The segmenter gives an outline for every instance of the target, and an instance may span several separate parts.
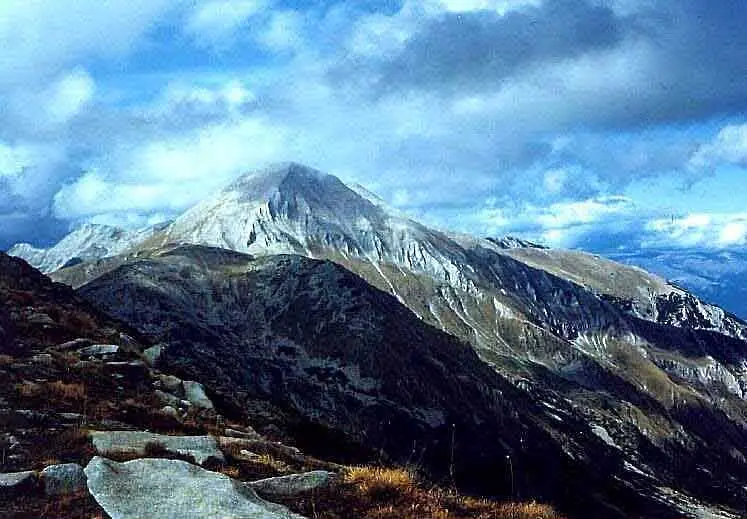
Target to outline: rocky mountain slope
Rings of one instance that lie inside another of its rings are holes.
[[[67,287],[54,283],[21,260],[0,255],[0,516],[9,519],[43,518],[56,519],[115,517],[125,519],[176,519],[209,517],[281,519],[311,517],[334,519],[351,518],[414,519],[424,515],[460,519],[483,517],[534,519],[561,519],[550,507],[536,504],[504,504],[467,498],[434,487],[426,489],[404,470],[367,467],[347,467],[314,458],[276,440],[292,441],[299,418],[262,399],[246,399],[241,409],[208,390],[198,381],[175,377],[161,358],[171,355],[164,345],[150,346],[149,340],[93,307]],[[257,424],[264,434],[257,433],[248,423]],[[337,446],[344,450],[342,443],[329,443],[330,450]]]
[[[435,479],[458,484],[464,490],[508,497],[512,492],[557,503],[566,511],[611,517],[622,516],[618,508],[624,502],[628,512],[654,511],[666,517],[667,509],[645,495],[656,492],[645,479],[626,473],[620,458],[584,423],[582,414],[563,404],[565,419],[552,418],[546,408],[485,365],[468,345],[424,323],[392,298],[336,264],[293,256],[271,256],[258,259],[220,249],[197,246],[183,246],[159,251],[150,258],[130,262],[84,286],[81,294],[167,346],[162,362],[182,376],[208,381],[210,391],[239,408],[248,407],[241,397],[270,399],[280,409],[288,409],[309,421],[300,446],[313,453],[340,456],[343,450],[329,438],[342,437],[352,450],[374,449],[401,463],[415,463]]]
[[[564,440],[573,458],[597,457],[594,441],[602,441],[625,471],[617,477],[636,486],[640,477],[650,485],[637,493],[686,509],[689,497],[744,509],[747,476],[745,472],[747,363],[746,325],[737,318],[646,272],[581,253],[543,249],[513,240],[493,240],[451,235],[432,230],[386,209],[379,201],[348,188],[335,178],[293,163],[244,177],[121,255],[79,264],[54,273],[56,278],[78,286],[111,271],[102,279],[117,287],[120,275],[174,243],[196,243],[264,256],[284,252],[337,262],[404,304],[422,321],[471,343],[480,358],[526,397],[544,407],[544,414],[562,427],[581,421],[593,435],[592,442],[572,424]],[[113,289],[87,292],[96,303],[121,308]],[[142,312],[118,314],[145,332]],[[227,328],[225,315],[208,321],[214,335]],[[142,272],[140,284],[161,285],[161,271],[156,269],[150,282]],[[161,318],[181,322],[175,312],[160,314]]]

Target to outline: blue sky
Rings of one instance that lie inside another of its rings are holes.
[[[727,249],[746,246],[747,238],[747,33],[743,28],[747,7],[743,0],[679,0],[448,0],[337,2],[265,0],[3,0],[0,4],[0,250],[19,240],[42,245],[55,241],[70,228],[87,221],[137,227],[172,217],[242,173],[279,161],[299,161],[363,185],[406,212],[437,227],[488,235],[516,234],[556,246],[606,250],[674,248]]]

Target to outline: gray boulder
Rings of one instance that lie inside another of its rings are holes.
[[[103,456],[110,457],[123,456],[142,457],[163,451],[169,453],[192,457],[197,464],[202,465],[210,461],[222,463],[226,461],[219,447],[217,442],[212,436],[170,436],[138,431],[95,431],[90,433],[93,445],[97,453]]]
[[[183,391],[184,391],[181,379],[172,375],[160,375],[159,378],[161,384],[165,390],[179,396],[183,395]]]
[[[44,485],[45,493],[48,496],[63,495],[75,493],[86,488],[86,478],[83,467],[74,463],[47,466],[41,473],[41,479]]]
[[[265,479],[248,483],[248,485],[260,495],[267,498],[278,497],[292,497],[304,493],[319,489],[328,487],[336,477],[334,473],[326,471],[313,471],[309,472]]]
[[[211,400],[210,400],[205,392],[203,385],[197,382],[191,381],[183,381],[183,385],[186,399],[195,406],[202,409],[215,409]]]
[[[6,497],[16,495],[27,491],[31,489],[35,486],[37,479],[36,473],[32,471],[24,471],[26,472],[4,473],[0,473],[0,497]]]
[[[217,517],[224,519],[304,519],[282,506],[266,502],[260,498],[249,488],[223,474],[211,472],[179,460],[141,459],[123,463],[118,463],[96,456],[86,468],[89,492],[112,519],[138,519],[147,518],[170,519],[197,519]]]
[[[181,415],[180,415],[178,410],[172,406],[168,405],[167,405],[160,409],[161,413],[174,419],[178,421],[181,421]]]

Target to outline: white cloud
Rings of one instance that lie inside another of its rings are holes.
[[[555,203],[546,208],[535,210],[534,220],[544,228],[559,229],[575,226],[581,224],[588,224],[593,223],[615,214],[630,212],[634,209],[634,202],[625,196],[602,196],[586,200]]]
[[[353,24],[351,33],[346,44],[347,49],[355,54],[368,57],[375,57],[393,53],[401,49],[414,32],[421,21],[419,17],[407,6],[394,15],[386,15],[379,13],[374,13],[357,19]]]
[[[744,245],[747,241],[747,213],[692,213],[682,217],[662,218],[650,221],[644,226],[648,234],[642,243],[646,247],[666,246],[672,244],[682,247],[697,247],[714,248]]]
[[[740,125],[730,125],[721,129],[712,141],[701,146],[692,156],[690,160],[690,166],[698,170],[705,168],[714,167],[724,163],[739,164],[737,165],[747,166],[747,124]]]
[[[95,91],[95,83],[91,76],[82,68],[77,68],[62,77],[49,89],[45,93],[45,111],[50,121],[55,124],[63,123],[78,114],[83,107],[92,99]]]
[[[733,221],[729,222],[723,226],[719,234],[719,244],[723,246],[740,245],[747,243],[747,219],[737,221]]]
[[[488,10],[497,12],[502,15],[508,12],[520,9],[529,6],[540,6],[543,0],[429,0],[429,2],[449,12],[466,12],[482,10]]]
[[[23,145],[14,147],[4,143],[0,142],[0,178],[14,178],[20,176],[25,168],[29,167],[33,160],[33,153],[28,147]]]
[[[133,48],[160,17],[176,6],[183,4],[183,0],[80,0],[72,2],[61,2],[57,0],[3,0],[0,4],[0,40],[2,47],[0,54],[0,85],[24,85],[29,81],[40,80],[88,57],[105,57],[122,56]]]
[[[560,169],[553,169],[545,172],[543,179],[543,185],[545,190],[550,193],[558,193],[562,191],[566,183],[569,174],[564,170]]]
[[[238,79],[230,79],[210,85],[202,85],[179,81],[173,82],[167,85],[161,94],[145,111],[145,116],[166,118],[188,113],[203,115],[230,116],[240,115],[243,109],[257,100],[255,93],[247,87],[246,83]]]
[[[94,169],[61,189],[54,199],[55,214],[61,218],[73,219],[90,218],[115,218],[117,214],[137,213],[141,216],[156,212],[168,214],[183,210],[246,171],[248,165],[260,165],[279,160],[284,154],[283,142],[287,140],[281,128],[271,128],[261,119],[246,118],[236,122],[212,125],[177,137],[148,141],[139,146],[127,147],[108,157],[101,158]]]
[[[270,0],[210,0],[203,2],[199,2],[189,16],[185,29],[187,33],[200,43],[207,46],[221,47],[229,42],[247,21],[267,8],[270,4]]]
[[[276,51],[285,51],[297,49],[303,44],[303,39],[302,34],[304,23],[304,17],[300,12],[289,10],[272,12],[264,30],[260,32],[257,38],[259,42],[267,48]]]
[[[19,142],[11,144],[0,141],[0,206],[4,199],[9,197],[15,200],[16,213],[34,217],[46,212],[48,200],[58,188],[58,183],[65,170],[66,152],[62,147],[54,144],[30,142]],[[0,214],[14,208],[0,207]]]

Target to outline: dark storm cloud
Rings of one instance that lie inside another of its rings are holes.
[[[389,88],[443,88],[469,90],[492,87],[521,70],[541,62],[577,56],[594,50],[609,48],[620,42],[625,30],[623,22],[609,8],[591,5],[581,0],[551,0],[541,7],[511,12],[503,16],[491,11],[475,11],[460,13],[445,13],[423,27],[407,44],[402,53],[383,67],[381,84]]]
[[[526,81],[556,98],[557,114],[548,114],[548,126],[612,128],[640,127],[697,120],[714,116],[742,114],[747,107],[747,33],[744,29],[744,0],[692,0],[633,4],[623,13],[601,3],[582,0],[548,0],[536,7],[527,7],[502,16],[492,11],[446,12],[419,27],[396,55],[356,61],[334,69],[336,79],[348,77],[351,82],[372,84],[377,95],[398,95],[405,91],[422,91],[459,96],[500,92],[505,87]],[[595,57],[599,69],[573,69],[573,78],[563,77],[563,71],[547,73],[554,66],[572,69],[586,57]],[[606,83],[604,75],[614,73]]]

